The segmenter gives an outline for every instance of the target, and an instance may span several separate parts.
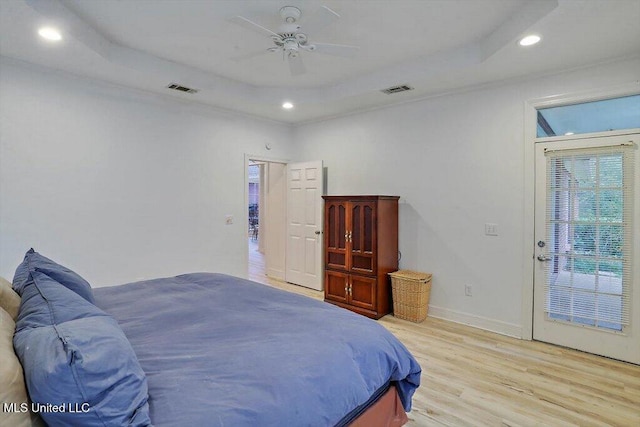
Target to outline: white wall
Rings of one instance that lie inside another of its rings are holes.
[[[583,92],[637,81],[640,76],[640,61],[638,59],[550,76],[514,82],[363,113],[297,127],[294,132],[298,159],[323,159],[328,170],[328,194],[385,194],[401,196],[400,215],[400,249],[402,253],[400,267],[433,273],[430,314],[517,336],[522,334],[522,290],[532,282],[525,264],[533,261],[524,255],[525,233],[532,220],[532,212],[525,212],[525,165],[524,104],[527,100],[565,93]],[[484,223],[498,223],[499,237],[484,236]],[[465,284],[473,285],[473,297],[464,296]]]
[[[328,173],[328,194],[389,194],[401,196],[400,231],[401,267],[434,273],[430,313],[516,336],[522,333],[522,288],[531,284],[523,248],[533,215],[523,208],[532,204],[526,200],[525,164],[524,105],[527,100],[553,95],[590,91],[637,81],[640,77],[640,59],[636,59],[545,77],[518,81],[291,128],[285,126],[82,79],[5,60],[0,65],[0,275],[11,278],[24,253],[30,246],[74,269],[98,286],[194,271],[218,271],[244,276],[246,272],[246,233],[244,153],[272,158],[323,159]],[[484,236],[484,223],[498,223],[499,237]],[[464,284],[473,284],[473,297],[464,297]],[[224,226],[224,216],[235,215],[235,225]],[[268,141],[274,148],[268,152],[263,147]]]
[[[135,280],[199,271],[217,271],[246,276],[245,153],[266,154],[265,143],[271,144],[270,156],[283,157],[290,151],[291,130],[288,126],[223,112],[162,97],[87,80],[3,59],[0,74],[0,275],[11,279],[26,250],[31,247],[79,272],[95,286],[117,284]],[[225,225],[226,214],[235,215],[235,224]]]

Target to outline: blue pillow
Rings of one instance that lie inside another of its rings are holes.
[[[91,303],[95,303],[93,292],[89,283],[75,272],[63,266],[40,254],[32,248],[25,254],[23,262],[17,269],[14,277],[13,286],[16,292],[21,293],[19,290],[25,286],[29,278],[29,272],[36,271],[41,271],[59,283],[70,289]]]
[[[32,271],[21,288],[22,300],[14,337],[14,347],[23,367],[28,391],[32,402],[44,410],[39,413],[48,425],[117,426],[150,426],[147,383],[145,375],[129,342],[117,323],[112,317],[40,271]],[[54,407],[65,411],[46,410]]]

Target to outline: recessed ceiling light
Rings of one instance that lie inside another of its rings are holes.
[[[282,104],[282,108],[287,109],[291,109],[295,106],[290,102],[285,102]]]
[[[38,30],[38,34],[45,39],[51,41],[60,41],[62,38],[61,34],[57,29],[50,27],[43,27]]]
[[[563,135],[567,136],[574,135],[574,132],[567,132]]]
[[[541,39],[541,37],[537,35],[533,34],[534,35],[529,35],[524,37],[519,41],[519,45],[524,46],[531,46],[537,44]]]

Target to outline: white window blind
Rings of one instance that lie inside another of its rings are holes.
[[[630,320],[630,297],[632,273],[632,247],[634,194],[633,187],[634,173],[633,146],[618,145],[605,147],[546,151],[547,165],[547,203],[546,208],[547,248],[546,278],[545,289],[547,319],[623,332]]]

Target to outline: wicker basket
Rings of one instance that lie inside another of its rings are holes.
[[[424,321],[427,315],[429,298],[431,286],[431,274],[418,272],[407,270],[402,270],[389,274],[391,278],[394,315],[396,317],[418,323]]]

